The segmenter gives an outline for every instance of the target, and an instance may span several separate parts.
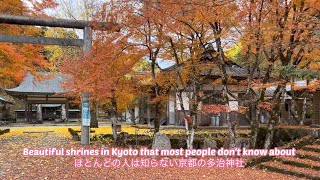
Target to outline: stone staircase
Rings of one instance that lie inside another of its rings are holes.
[[[299,177],[305,179],[320,180],[320,139],[315,139],[311,137],[303,138],[301,143],[305,142],[301,147],[297,147],[296,156],[294,157],[275,157],[270,160],[256,165],[256,167],[270,171],[283,174]]]

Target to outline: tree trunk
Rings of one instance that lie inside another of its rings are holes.
[[[231,120],[230,117],[230,112],[228,109],[226,112],[226,121],[228,126],[228,130],[230,141],[229,147],[232,148],[234,148],[236,144],[236,122],[235,120]],[[227,93],[227,87],[226,82],[225,82],[223,90],[223,97],[225,105],[225,106],[229,108],[229,101]]]
[[[291,91],[290,91],[292,99],[291,100],[290,107],[290,111],[292,115],[293,119],[296,123],[300,123],[298,115],[296,108],[296,98],[294,88],[293,90],[295,82],[294,81],[294,77],[291,77],[290,79],[291,87]]]
[[[304,124],[306,113],[306,96],[303,100],[302,114],[300,123],[299,123],[302,127]]]
[[[269,149],[271,147],[273,139],[274,131],[275,121],[272,117],[269,121],[268,125],[267,132],[264,145],[264,149]]]
[[[296,104],[294,96],[293,95],[291,100],[290,107],[290,111],[292,115],[294,121],[299,123],[300,122],[299,119],[298,112],[297,114],[296,108]]]
[[[159,108],[160,108],[158,103],[157,105],[156,103],[155,108],[155,113],[154,126],[155,130],[154,133],[155,135],[158,131],[159,133],[160,127],[160,115],[159,111],[160,113]]]
[[[228,86],[228,80],[227,76],[226,63],[221,40],[220,36],[222,31],[221,27],[218,24],[220,23],[215,23],[210,25],[213,28],[214,34],[218,37],[214,39],[218,50],[219,56],[218,56],[220,61],[219,62],[220,66],[221,76],[223,88],[222,90],[223,96],[224,105],[228,107],[229,107],[228,89],[227,84]],[[235,147],[236,135],[236,126],[235,121],[231,122],[229,115],[229,110],[227,113],[226,121],[227,119],[228,128],[230,139],[230,148]]]
[[[180,107],[183,113],[183,119],[185,119],[187,115],[186,114],[183,101],[182,92],[181,91],[177,89],[176,92],[177,92],[177,96],[179,100],[180,104]],[[188,122],[187,124],[185,123],[186,126],[188,126]]]
[[[194,128],[191,128],[187,130],[187,148],[189,149],[193,149],[193,143],[195,131]]]
[[[159,97],[159,88],[160,88],[157,82],[156,81],[156,59],[158,52],[154,54],[154,57],[150,57],[151,59],[151,76],[152,74],[153,87],[155,98]],[[160,109],[159,102],[155,102],[155,113],[154,126],[155,130],[154,133],[155,135],[158,131],[159,133],[160,125]]]
[[[111,118],[112,122],[112,130],[114,141],[114,143],[117,143],[117,133],[116,129],[117,119],[118,110],[117,112],[117,103],[114,89],[112,92],[111,104],[112,104]]]
[[[255,148],[256,146],[258,134],[260,125],[259,118],[260,113],[260,109],[256,108],[255,107],[254,116],[252,118],[250,123],[251,129],[250,146],[251,148]],[[254,106],[253,104],[252,106]]]
[[[284,93],[285,87],[283,86],[279,86],[279,84],[277,88],[274,92],[274,94],[272,98],[274,101],[270,119],[268,123],[267,130],[267,132],[264,145],[264,149],[268,149],[271,148],[272,143],[274,134],[274,128],[278,123],[280,118],[279,118],[281,99],[281,97]]]
[[[235,148],[236,142],[236,125],[235,121],[231,121],[230,116],[230,112],[226,112],[226,119],[228,126],[229,135],[230,141],[229,148]]]
[[[176,89],[178,100],[179,98],[180,106],[180,107],[183,113],[183,117],[186,131],[187,138],[186,143],[187,141],[187,148],[189,149],[193,149],[193,142],[195,130],[194,129],[194,125],[196,124],[190,124],[188,123],[193,122],[195,123],[196,115],[194,115],[191,111],[190,116],[187,116],[184,106],[182,94],[182,90],[181,92],[178,88]],[[188,120],[189,117],[189,122]]]

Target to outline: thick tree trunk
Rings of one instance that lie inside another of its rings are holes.
[[[236,123],[235,121],[230,119],[230,112],[226,112],[226,119],[228,126],[229,135],[230,141],[229,148],[235,148],[236,142]]]
[[[268,125],[267,132],[264,145],[264,149],[269,149],[271,147],[273,139],[274,133],[275,120],[272,118],[271,120],[270,118]]]
[[[186,114],[183,101],[182,92],[181,91],[177,89],[176,92],[177,92],[177,96],[179,100],[180,107],[183,113],[183,119],[187,118],[186,117]],[[185,119],[185,125],[188,126],[188,122],[187,124]]]
[[[220,27],[219,23],[213,23],[215,24],[211,24],[212,29],[213,27],[214,33],[216,36],[217,34],[217,38],[215,38],[215,42],[218,50],[219,56],[218,55],[220,62],[219,60],[221,75],[222,83],[223,87],[222,91],[223,95],[223,99],[224,103],[227,107],[229,107],[228,88],[227,72],[226,67],[226,63],[221,40],[220,36],[222,31],[221,27]],[[229,112],[227,112],[227,116],[226,120],[227,120],[229,134],[230,140],[230,148],[235,147],[236,137],[236,126],[237,126],[235,121],[231,122],[229,115]]]
[[[153,89],[155,97],[155,98],[159,97],[159,90],[160,88],[157,82],[156,81],[156,58],[159,51],[159,49],[156,50],[158,51],[150,54],[152,54],[155,56],[151,57],[150,58],[152,63],[151,64],[151,72],[153,84]],[[154,127],[155,129],[154,134],[156,134],[160,129],[160,106],[159,102],[156,102],[155,107],[155,112]]]
[[[187,148],[189,149],[193,149],[193,143],[195,131],[194,128],[191,128],[187,130]]]
[[[187,138],[186,143],[187,141],[187,148],[189,149],[193,149],[193,144],[194,136],[195,132],[194,127],[195,124],[190,124],[191,122],[195,122],[196,116],[197,115],[193,115],[195,114],[191,112],[189,117],[188,114],[187,116],[184,106],[182,94],[182,91],[181,91],[177,89],[176,92],[177,92],[177,96],[179,100],[180,107],[183,113],[183,117],[186,131]]]
[[[156,104],[155,107],[155,113],[154,126],[155,130],[154,133],[155,135],[158,131],[159,133],[160,127],[160,114],[159,107],[160,109],[159,104]]]
[[[250,146],[251,148],[255,148],[256,146],[258,135],[260,125],[259,118],[260,113],[260,109],[256,108],[255,109],[254,113],[254,117],[253,115],[250,123],[251,129]],[[253,104],[252,106],[254,106]]]
[[[230,112],[231,111],[227,110],[226,115],[226,120],[228,127],[228,132],[230,140],[229,148],[230,146],[230,148],[234,148],[236,144],[236,127],[237,125],[235,120],[231,120],[230,117]],[[223,90],[223,96],[226,108],[227,107],[229,107],[229,101],[227,93],[227,86],[225,83]]]
[[[274,100],[273,102],[273,106],[270,119],[268,123],[267,130],[267,132],[264,145],[264,149],[268,149],[271,148],[272,143],[274,134],[274,130],[275,126],[279,123],[280,116],[280,112],[281,96],[284,94],[285,88],[286,87],[278,85],[277,89],[274,92],[274,94],[272,98]]]

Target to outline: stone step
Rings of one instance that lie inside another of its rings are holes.
[[[320,149],[307,147],[303,147],[302,149],[307,151],[311,151],[315,152],[320,153]]]
[[[81,130],[75,130],[75,132],[80,133],[81,133]],[[95,133],[95,130],[90,130],[90,133]]]
[[[319,152],[309,151],[311,150],[298,149],[296,153],[298,157],[300,157],[304,156],[309,157],[309,156],[314,157],[315,161],[320,161],[320,154]]]
[[[320,163],[319,161],[315,161],[310,159],[297,157],[281,157],[281,159],[288,161],[294,161],[306,164],[313,166],[316,166],[314,167],[319,166],[320,168]]]
[[[294,157],[283,157],[275,159],[284,164],[286,164],[299,167],[306,168],[314,169],[315,170],[320,171],[320,162],[315,161],[307,159],[302,159]]]
[[[310,145],[306,145],[305,147],[313,148],[318,149],[320,150],[320,144],[312,144]]]
[[[293,176],[299,177],[300,178],[304,178],[316,180],[320,180],[320,178],[318,177],[310,176],[305,174],[292,171],[284,169],[273,167],[268,165],[264,165],[260,164],[259,167],[260,169],[264,169],[269,171],[277,173],[282,174]]]
[[[301,159],[307,159],[315,161],[320,161],[320,158],[315,156],[300,154],[298,154],[295,156]]]
[[[271,162],[266,162],[261,164],[259,167],[271,171],[283,174],[291,175],[303,178],[311,179],[320,180],[320,171],[308,168],[304,168],[295,166],[294,165],[284,164],[281,162],[273,161],[269,161]]]
[[[36,133],[44,133],[55,132],[52,130],[42,130],[44,131],[38,130],[40,131],[23,131],[23,133],[29,133],[27,134]]]

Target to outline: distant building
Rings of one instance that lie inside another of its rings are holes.
[[[66,90],[61,86],[65,79],[63,75],[58,73],[53,75],[46,72],[41,74],[45,75],[44,76],[44,80],[36,80],[32,74],[28,72],[24,79],[18,87],[4,90],[9,94],[25,101],[25,110],[16,110],[16,117],[18,121],[26,121],[32,123],[40,122],[44,120],[66,121],[70,118],[80,119],[80,110],[69,110],[69,98],[65,96]]]
[[[219,68],[213,68],[211,69],[207,69],[202,72],[203,80],[202,84],[200,88],[204,96],[208,95],[209,97],[202,101],[201,100],[201,105],[219,105],[223,104],[222,89],[222,85],[218,84],[214,86],[212,84],[215,80],[221,78],[221,74]],[[239,100],[229,96],[229,105],[231,109],[230,115],[230,119],[237,122],[237,124],[241,126],[246,126],[250,124],[245,120],[245,116],[237,112],[238,110],[238,106],[242,103],[241,98],[246,92],[246,86],[236,85],[229,84],[228,88],[232,95],[238,98]],[[169,94],[169,100],[167,106],[167,124],[176,125],[184,125],[183,112],[180,106],[180,102],[177,96],[177,92],[173,89]],[[213,114],[207,114],[200,110],[197,113],[197,125],[202,126],[226,126],[226,113],[224,112]],[[233,79],[238,81],[245,80],[249,74],[248,70],[229,60],[226,64],[226,71],[227,75]],[[188,92],[182,92],[182,95],[185,112],[187,115],[189,112],[189,101]],[[172,71],[174,67],[171,67],[166,70]],[[192,93],[192,89],[190,92]]]
[[[13,103],[9,101],[2,97],[0,97],[0,115],[1,121],[6,121],[11,120],[10,114],[9,110],[10,111],[11,106]]]

